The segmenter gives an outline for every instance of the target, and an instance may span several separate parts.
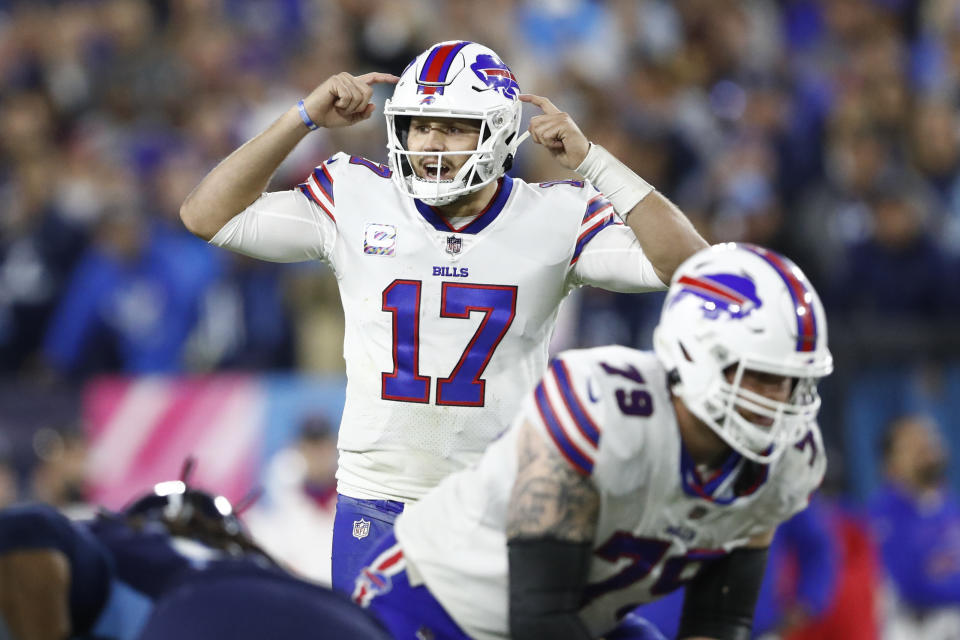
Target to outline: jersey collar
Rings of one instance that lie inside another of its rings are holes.
[[[737,452],[732,452],[722,466],[709,477],[705,478],[698,472],[692,457],[681,442],[681,453],[680,468],[683,491],[689,496],[703,499],[722,505],[729,504],[738,498],[742,498],[753,494],[764,484],[768,476],[769,467],[761,465],[759,469],[752,470],[755,474],[748,486],[736,486],[739,475],[745,471],[744,466],[751,464]]]
[[[456,228],[449,223],[440,213],[437,209],[415,198],[414,200],[416,208],[423,218],[432,226],[439,231],[472,234],[477,234],[491,224],[502,212],[511,194],[513,187],[513,179],[505,174],[498,182],[498,189],[491,200],[478,216],[462,227]]]

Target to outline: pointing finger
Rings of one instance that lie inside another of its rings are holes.
[[[361,82],[370,85],[378,83],[385,83],[396,84],[400,78],[393,74],[377,72],[371,72],[356,77]]]
[[[524,102],[530,103],[538,107],[546,114],[551,114],[560,113],[560,110],[547,98],[533,94],[520,94],[519,99]]]

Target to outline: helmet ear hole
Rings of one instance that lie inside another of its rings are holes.
[[[671,369],[667,375],[668,387],[673,387],[681,383],[681,377],[679,371],[676,369]]]
[[[413,169],[409,158],[405,156],[401,156],[398,158],[399,162],[400,175],[405,176],[409,176],[413,174]]]
[[[412,120],[411,116],[406,116],[396,115],[394,118],[397,136],[403,149],[408,149],[408,141],[409,131]]]

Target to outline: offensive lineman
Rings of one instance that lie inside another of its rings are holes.
[[[749,639],[756,597],[763,577],[767,548],[778,525],[803,508],[823,477],[826,462],[816,419],[820,403],[815,384],[832,370],[824,312],[818,296],[798,268],[777,253],[755,246],[727,244],[701,251],[680,266],[674,276],[654,338],[654,354],[616,346],[566,352],[554,360],[511,427],[473,467],[452,475],[396,520],[395,533],[380,541],[373,560],[357,577],[354,599],[374,611],[396,637],[430,637],[440,640],[482,639],[595,638],[610,632],[635,605],[650,601],[689,581],[678,638]]]
[[[454,41],[435,44],[416,58],[399,77],[382,73],[333,75],[262,133],[213,168],[182,205],[181,216],[188,229],[218,246],[270,261],[321,260],[334,269],[346,318],[344,347],[348,384],[339,438],[338,504],[334,527],[332,576],[334,587],[348,591],[373,542],[389,529],[396,515],[449,474],[475,461],[511,417],[546,365],[548,345],[561,301],[572,289],[585,284],[632,292],[662,289],[679,263],[706,244],[679,210],[601,147],[591,145],[569,116],[541,97],[522,94],[514,76],[493,51],[477,43]],[[339,152],[316,168],[296,190],[262,194],[274,170],[302,138],[314,128],[348,126],[373,115],[372,85],[397,83],[385,110],[388,132],[389,167]],[[575,169],[589,182],[565,180],[534,185],[506,175],[520,142],[521,100],[544,110],[530,122],[533,141],[545,145],[564,168]]]

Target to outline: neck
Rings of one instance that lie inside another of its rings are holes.
[[[731,448],[712,429],[689,410],[679,397],[673,396],[672,400],[682,441],[687,451],[697,465],[705,465],[711,468],[719,468],[730,454]]]
[[[499,184],[499,180],[495,180],[478,191],[463,196],[449,204],[435,207],[441,214],[444,218],[458,218],[478,215],[489,203],[492,199],[497,191]]]

